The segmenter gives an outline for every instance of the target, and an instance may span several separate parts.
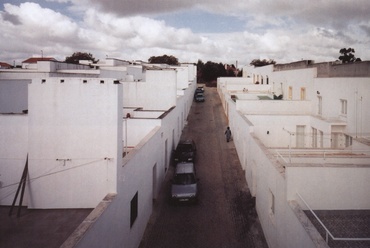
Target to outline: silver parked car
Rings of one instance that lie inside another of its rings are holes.
[[[197,202],[198,198],[198,180],[196,174],[194,163],[188,162],[183,162],[176,165],[174,177],[172,181],[171,192],[171,197],[172,201],[177,202]]]

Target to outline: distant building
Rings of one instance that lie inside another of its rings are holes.
[[[22,62],[22,68],[25,69],[36,69],[37,67],[37,62],[42,61],[52,61],[56,62],[58,61],[54,58],[50,57],[32,57],[27,59],[23,61]]]
[[[370,241],[368,216],[370,212],[370,125],[370,113],[367,109],[370,105],[370,61],[348,64],[326,63],[315,63],[311,61],[301,61],[293,63],[258,67],[247,66],[243,68],[244,78],[218,78],[218,91],[234,137],[234,141],[251,193],[256,199],[256,208],[265,236],[270,247],[344,247],[369,247]],[[342,225],[346,232],[339,229]],[[317,220],[314,215],[319,216]]]
[[[0,69],[10,69],[13,67],[9,64],[4,62],[0,62]]]

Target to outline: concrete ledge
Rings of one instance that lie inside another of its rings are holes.
[[[114,193],[110,193],[105,196],[105,197],[98,205],[85,219],[68,238],[61,246],[61,248],[68,248],[75,247],[77,244],[83,237],[88,230],[93,226],[96,221],[104,212],[108,207],[115,197],[117,195]]]

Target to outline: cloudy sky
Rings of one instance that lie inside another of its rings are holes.
[[[279,63],[285,63],[305,59],[311,59],[317,62],[333,61],[339,57],[339,49],[351,47],[355,49],[355,56],[365,60],[370,60],[370,0],[236,0],[232,1],[218,0],[47,0],[0,0],[0,61],[17,64],[30,57],[43,55],[61,60],[77,51],[92,53],[96,59],[103,59],[108,56],[128,60],[148,60],[150,56],[172,55],[178,58],[180,62],[210,61],[234,64],[238,61],[238,67],[248,64],[254,59],[272,59]]]

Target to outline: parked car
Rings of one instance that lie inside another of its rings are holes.
[[[196,153],[196,146],[194,141],[192,140],[187,140],[183,141],[180,141],[174,153],[174,160],[176,163],[181,162],[193,162],[195,161]]]
[[[202,93],[197,93],[194,98],[196,102],[204,102],[205,100],[204,94]]]
[[[197,178],[194,163],[190,162],[181,162],[176,165],[174,176],[172,181],[171,179],[171,198],[172,202],[198,202],[198,183],[199,179]]]
[[[197,87],[194,94],[195,95],[198,93],[204,93],[204,88],[202,87]]]

